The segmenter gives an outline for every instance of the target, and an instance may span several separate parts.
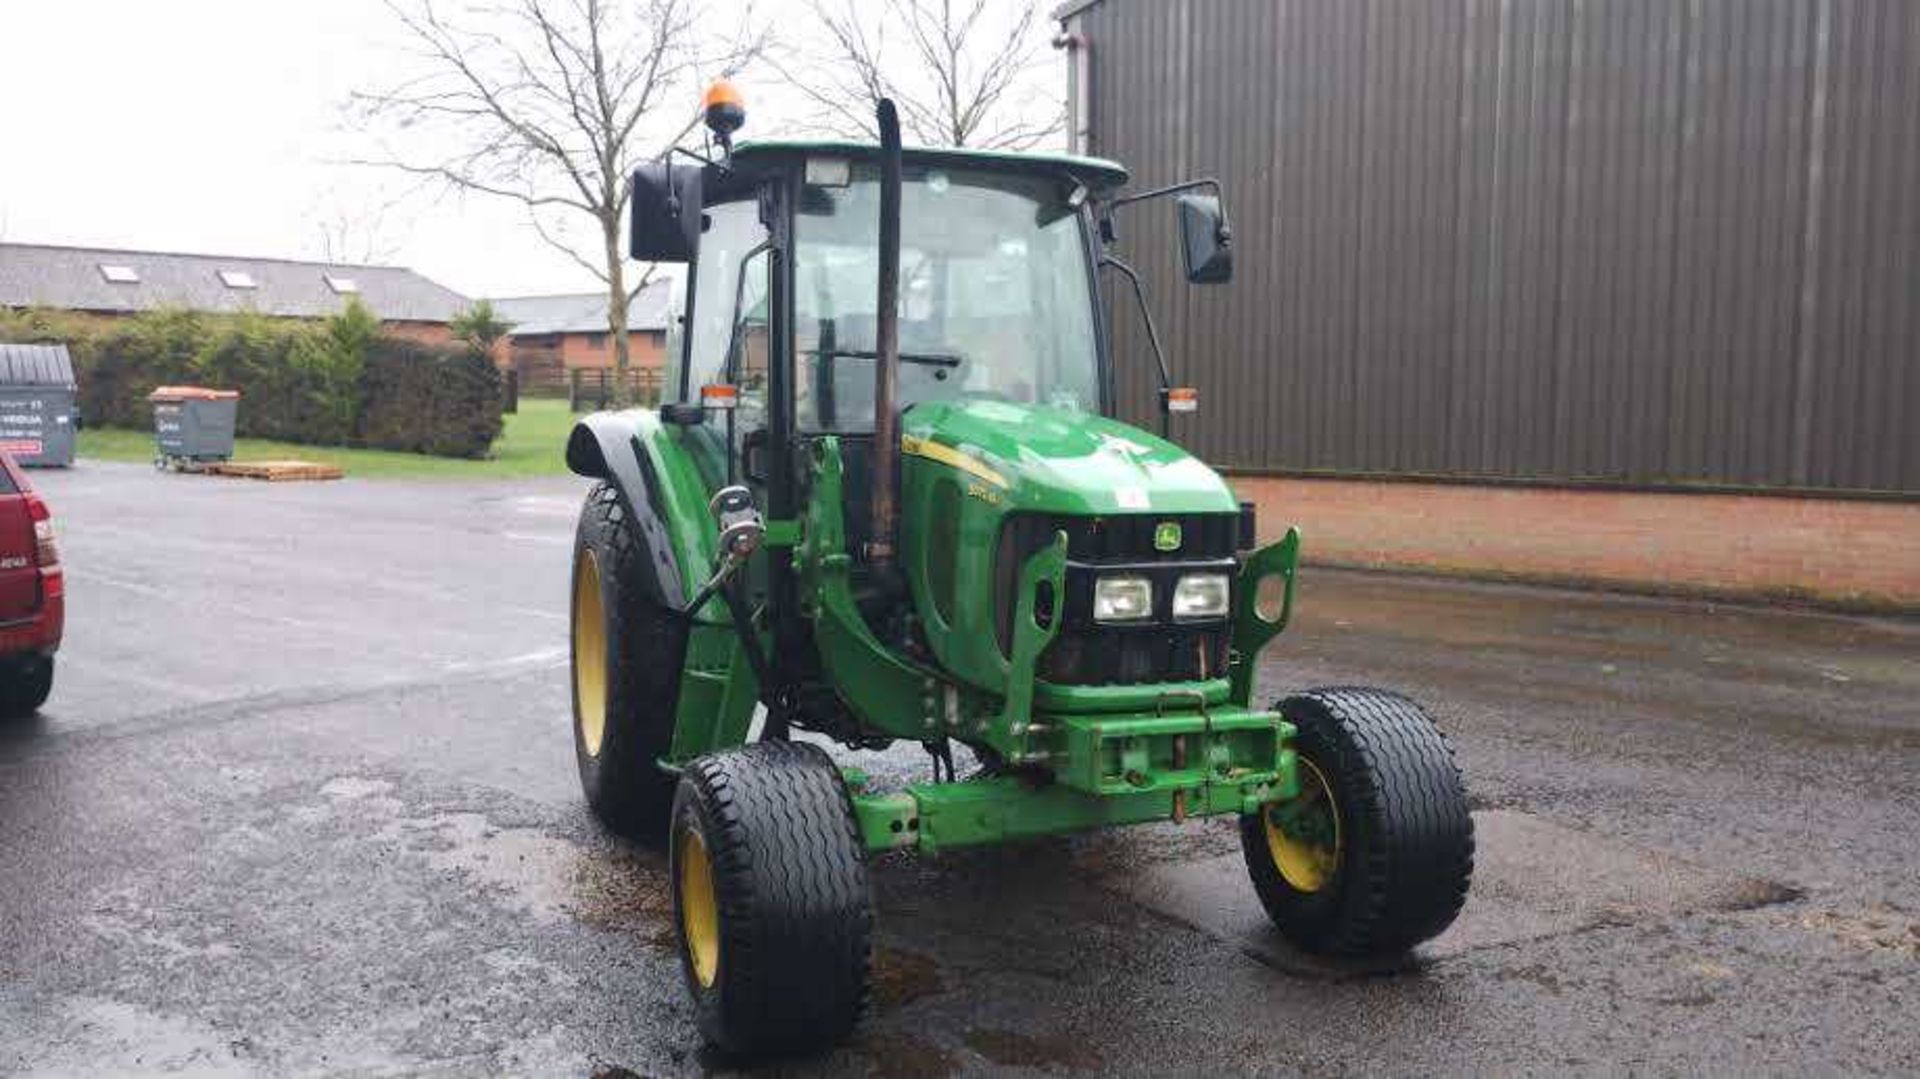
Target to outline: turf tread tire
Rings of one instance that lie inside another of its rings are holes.
[[[1344,957],[1376,959],[1404,952],[1444,931],[1460,913],[1470,886],[1474,855],[1473,821],[1451,743],[1418,705],[1399,694],[1365,687],[1331,687],[1287,698],[1274,706],[1298,729],[1293,745],[1327,774],[1340,809],[1344,840],[1340,864],[1330,887],[1316,894],[1297,891],[1281,877],[1268,848],[1261,815],[1242,818],[1243,851],[1259,897],[1282,934],[1305,951]]]
[[[606,645],[606,728],[598,757],[588,754],[579,720],[578,681],[573,678],[575,749],[583,790],[596,816],[611,830],[635,839],[653,841],[663,837],[677,779],[655,763],[670,754],[686,641],[686,625],[658,599],[650,556],[632,519],[611,483],[599,482],[588,491],[575,534],[575,574],[584,550],[593,549],[600,566]]]
[[[676,927],[683,926],[679,882],[682,828],[697,827],[708,849],[719,916],[720,953],[713,986],[700,985],[684,939],[680,940],[682,964],[702,1035],[729,1055],[745,1056],[818,1050],[836,1044],[852,1030],[866,1010],[871,990],[872,901],[866,854],[839,770],[821,748],[807,743],[763,742],[698,758],[683,772],[674,803],[670,866]]]

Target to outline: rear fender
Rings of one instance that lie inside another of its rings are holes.
[[[698,590],[714,560],[714,535],[706,514],[707,493],[693,460],[652,412],[636,410],[590,414],[576,424],[568,440],[565,458],[569,469],[579,475],[604,480],[613,487],[622,506],[638,526],[653,572],[649,581],[662,605],[679,611]]]
[[[577,423],[565,450],[568,467],[577,474],[607,481],[639,528],[653,572],[650,583],[663,606],[680,612],[701,589],[716,563],[717,530],[707,508],[710,492],[681,429],[666,425],[651,411],[592,414]],[[744,743],[760,691],[751,663],[722,603],[706,604],[692,619],[679,663],[681,672],[674,733],[664,766],[675,767],[703,754]],[[650,656],[648,662],[669,662],[668,657]]]

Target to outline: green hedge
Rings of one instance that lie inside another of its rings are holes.
[[[75,361],[80,411],[90,425],[144,428],[152,423],[147,394],[162,384],[196,384],[241,391],[238,434],[310,444],[356,446],[471,458],[484,456],[502,429],[502,383],[496,367],[481,349],[461,346],[429,346],[381,333],[377,317],[355,302],[344,313],[318,324],[245,315],[212,316],[180,311],[151,312],[116,320],[91,319],[54,312],[0,311],[0,340],[59,340],[67,342]]]
[[[434,348],[395,338],[381,338],[369,349],[357,387],[357,438],[360,445],[453,457],[477,457],[483,455],[502,430],[502,379],[496,366],[484,352],[468,349]]]

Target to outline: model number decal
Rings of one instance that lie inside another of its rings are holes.
[[[999,505],[1003,500],[1000,493],[985,485],[977,482],[969,482],[966,489],[967,495],[991,505]]]

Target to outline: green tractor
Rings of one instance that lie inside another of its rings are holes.
[[[1392,692],[1338,687],[1256,704],[1255,661],[1289,619],[1300,535],[1255,548],[1252,516],[1217,473],[1167,439],[1165,414],[1196,403],[1161,372],[1161,435],[1118,422],[1101,274],[1139,281],[1108,251],[1116,211],[1151,198],[1174,201],[1190,280],[1213,284],[1231,276],[1230,236],[1217,182],[1203,180],[1128,196],[1120,164],[1072,156],[902,148],[891,104],[879,107],[880,144],[731,141],[743,113],[725,92],[708,96],[715,155],[643,165],[633,177],[632,256],[687,264],[687,305],[660,408],[596,414],[578,423],[566,448],[570,469],[596,480],[579,519],[572,578],[572,689],[578,767],[590,807],[613,830],[666,842],[681,956],[703,1035],[727,1052],[797,1052],[837,1042],[855,1026],[869,996],[873,913],[867,862],[877,851],[942,851],[1123,824],[1228,815],[1238,820],[1252,884],[1282,935],[1305,951],[1353,957],[1400,953],[1444,930],[1459,912],[1472,874],[1473,828],[1451,747],[1421,708]],[[862,750],[917,741],[931,757],[931,780],[888,790],[821,749],[826,740]]]

